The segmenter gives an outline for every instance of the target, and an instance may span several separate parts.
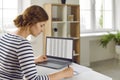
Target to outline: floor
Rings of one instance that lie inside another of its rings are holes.
[[[114,80],[120,80],[120,61],[119,61],[115,59],[112,59],[108,60],[102,61],[91,63],[91,66],[90,67],[94,70],[101,73],[110,77]]]

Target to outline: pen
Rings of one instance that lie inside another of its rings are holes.
[[[69,64],[68,67],[69,69]]]

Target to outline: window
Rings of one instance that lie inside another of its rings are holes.
[[[14,29],[14,26],[12,25],[13,21],[13,19],[17,16],[18,12],[19,7],[20,8],[18,4],[20,2],[17,2],[21,0],[0,0],[0,32],[3,31],[10,29]],[[6,27],[7,27],[7,28],[6,29]]]
[[[114,2],[113,1],[115,0],[80,0],[80,14],[81,28],[81,32],[92,32],[105,31],[109,31],[114,30],[114,24],[113,19],[114,21],[113,12],[113,6]]]

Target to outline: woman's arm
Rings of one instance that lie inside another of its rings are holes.
[[[49,80],[49,79],[48,75],[38,75],[37,72],[35,63],[34,59],[35,61],[32,48],[29,42],[25,40],[24,40],[20,42],[19,43],[17,50],[17,54],[19,62],[20,68],[25,77],[25,79],[30,80]]]
[[[73,76],[73,70],[70,66],[69,68],[67,68],[59,72],[52,74],[48,75],[49,79],[52,80],[60,80],[64,78],[68,78]]]
[[[44,55],[40,56],[38,56],[38,57],[34,59],[35,63],[38,63],[43,62],[47,60],[47,57]]]
[[[69,67],[70,68],[67,68],[59,72],[52,74],[48,75],[49,79],[52,80],[60,80],[64,78],[72,77],[73,75],[73,69]],[[43,62],[47,60],[47,57],[45,55],[41,55],[43,56],[40,56],[35,59],[35,63],[38,63]]]

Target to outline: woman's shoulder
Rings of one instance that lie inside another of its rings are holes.
[[[5,38],[9,40],[19,42],[23,41],[28,42],[28,40],[24,38],[23,38],[20,36],[10,33],[6,33],[4,34],[0,37]]]

